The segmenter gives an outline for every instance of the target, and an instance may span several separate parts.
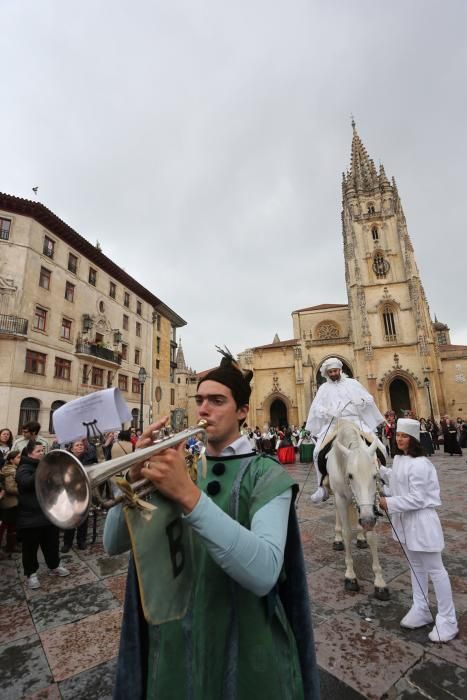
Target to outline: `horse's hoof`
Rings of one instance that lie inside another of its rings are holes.
[[[358,592],[360,589],[357,579],[351,579],[345,578],[345,590],[347,591],[354,592]]]
[[[386,601],[390,599],[390,593],[387,587],[376,587],[375,585],[374,593],[374,597],[379,600],[384,601]]]
[[[334,541],[333,544],[333,550],[338,551],[343,551],[344,549],[344,543],[341,541]]]
[[[362,549],[367,549],[369,545],[368,546],[368,542],[364,539],[357,539],[357,548]]]

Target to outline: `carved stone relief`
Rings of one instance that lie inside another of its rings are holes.
[[[272,385],[272,392],[281,392],[280,384],[279,383],[279,379],[276,373],[273,374]]]
[[[13,313],[15,305],[15,299],[17,291],[17,288],[14,284],[13,280],[9,278],[0,277],[0,314],[10,315]]]

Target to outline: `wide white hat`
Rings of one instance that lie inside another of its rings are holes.
[[[324,361],[320,369],[321,374],[325,379],[327,376],[327,371],[330,369],[342,369],[343,364],[338,358],[332,357]]]
[[[418,441],[420,441],[420,423],[418,420],[406,418],[400,418],[397,422],[396,432],[399,432],[407,434],[413,437]]]

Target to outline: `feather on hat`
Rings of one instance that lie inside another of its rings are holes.
[[[238,407],[249,404],[251,391],[250,382],[254,373],[250,370],[242,370],[239,364],[230,351],[225,345],[223,349],[216,345],[217,351],[223,356],[219,366],[209,372],[200,379],[197,386],[199,387],[202,382],[209,380],[218,382],[226,386],[230,389]]]

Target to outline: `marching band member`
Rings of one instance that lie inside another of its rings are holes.
[[[224,353],[221,365],[200,379],[196,395],[199,417],[207,422],[206,474],[198,473],[197,484],[187,478],[182,446],[154,454],[143,466],[134,464],[126,478],[131,481],[144,477],[152,481],[161,494],[179,509],[180,530],[171,542],[167,526],[166,541],[152,541],[152,524],[162,517],[159,508],[138,535],[148,543],[139,542],[132,531],[133,555],[129,570],[115,694],[117,700],[130,697],[175,699],[238,698],[267,697],[271,700],[319,698],[319,686],[301,545],[293,502],[297,489],[292,479],[274,459],[252,452],[248,439],[239,432],[248,414],[251,372],[243,373],[230,354]],[[141,612],[152,606],[155,586],[164,574],[163,549],[178,553],[178,572],[172,583],[176,585],[189,549],[193,551],[193,569],[188,607],[182,617],[158,624],[149,624]],[[108,513],[103,544],[111,555],[129,549],[129,532],[118,505]],[[165,424],[161,421],[146,429],[138,447],[150,445],[152,432]],[[146,545],[148,574],[138,567],[139,553]]]

